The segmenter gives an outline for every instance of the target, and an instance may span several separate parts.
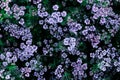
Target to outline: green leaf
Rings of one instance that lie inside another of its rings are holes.
[[[63,80],[71,80],[71,74],[69,72],[65,71],[63,76]]]
[[[93,65],[92,70],[92,72],[95,72],[99,69],[98,66],[99,68],[98,64],[94,64],[96,65]]]
[[[0,46],[3,46],[4,44],[1,39],[0,41]]]
[[[15,65],[10,65],[6,67],[8,68],[7,69],[10,71],[16,70],[17,66]]]

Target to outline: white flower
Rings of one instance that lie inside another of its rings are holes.
[[[5,79],[10,79],[10,75],[6,75]]]
[[[66,45],[69,45],[69,41],[70,39],[69,38],[65,38],[63,42],[65,46]]]
[[[82,0],[77,0],[78,3],[82,3],[84,1]]]
[[[70,47],[72,46],[68,47],[68,50],[71,51],[75,48],[74,47]]]
[[[70,38],[70,42],[76,42],[76,39],[72,37]]]

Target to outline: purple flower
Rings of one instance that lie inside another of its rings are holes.
[[[64,58],[68,57],[67,56],[66,52],[65,54],[64,52],[61,56]]]
[[[7,62],[2,62],[3,66],[5,67],[9,64]]]
[[[77,30],[81,30],[82,28],[81,24],[76,24],[75,27],[79,29]]]
[[[22,16],[26,13],[24,11],[20,11],[18,14],[18,15]]]
[[[30,39],[26,41],[26,45],[31,45],[32,43],[32,39]]]
[[[87,68],[87,64],[86,63],[82,65],[82,67],[85,71]]]
[[[105,24],[106,23],[106,19],[105,18],[101,18],[100,20],[100,24]]]
[[[82,60],[80,59],[78,59],[77,62],[77,64],[82,64]]]
[[[95,54],[94,53],[90,53],[90,57],[95,58]]]
[[[90,20],[89,19],[85,19],[84,23],[87,25],[90,24]]]
[[[65,38],[63,42],[64,45],[69,45],[70,38],[69,40],[69,38]]]
[[[77,76],[77,73],[79,73],[75,70],[71,73],[75,76]]]
[[[64,69],[62,69],[62,65],[58,65],[58,66],[54,73],[58,79],[62,77],[62,73],[64,72]]]
[[[5,55],[4,54],[0,54],[0,59],[3,60],[5,59]]]
[[[31,64],[28,62],[26,62],[25,65],[27,67]]]
[[[88,34],[88,30],[83,30],[82,33],[83,35],[87,35]]]
[[[53,18],[48,18],[47,22],[50,24],[55,24],[57,21]]]
[[[39,24],[42,25],[43,25],[44,21],[43,20],[39,20]]]
[[[58,5],[55,5],[51,8],[54,8],[52,9],[56,11],[60,8],[59,7]]]
[[[99,14],[94,14],[93,19],[97,19],[101,16]]]
[[[91,31],[96,31],[96,30],[95,26],[90,26],[89,29]]]
[[[93,5],[92,10],[93,12],[97,12],[99,10],[97,6],[95,5]]]
[[[18,58],[17,60],[17,56],[13,56],[12,59],[13,62],[17,62]]]
[[[43,12],[43,16],[46,17],[48,16],[48,12]]]
[[[70,47],[72,46],[68,47],[68,51],[73,51],[74,49],[74,47]]]
[[[48,29],[48,25],[46,24],[44,24],[43,27],[43,29],[46,29],[44,30]]]
[[[117,72],[120,72],[120,67],[117,67],[116,71],[117,69]]]
[[[61,16],[64,17],[68,14],[66,13],[68,12],[64,11],[62,13],[61,11]]]
[[[12,55],[12,53],[11,52],[7,52],[6,55],[6,57],[11,57]]]
[[[26,48],[26,46],[23,42],[22,44],[21,42],[20,47],[22,49]]]
[[[28,73],[26,73],[25,76],[28,77],[31,75]]]
[[[0,34],[0,38],[4,37],[2,36],[4,35]]]
[[[42,5],[40,2],[37,6],[38,10],[39,9],[43,6]]]
[[[60,23],[63,22],[63,18],[61,17],[60,17],[56,20]]]

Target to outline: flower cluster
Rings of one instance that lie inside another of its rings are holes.
[[[61,0],[5,0],[0,0],[0,80],[111,80],[115,79],[116,80],[120,80],[120,40],[120,10],[119,8],[120,4],[120,0]]]
[[[71,51],[75,48],[76,44],[76,39],[72,37],[68,38],[65,38],[63,44],[64,42],[64,45],[68,46],[68,50]]]
[[[87,70],[87,63],[82,64],[82,60],[80,59],[79,58],[76,62],[72,62],[71,65],[73,68],[73,72],[72,73],[74,77],[77,77],[77,79],[82,79],[83,76],[84,78],[87,77],[86,72],[85,74],[85,70]]]
[[[82,29],[82,27],[80,23],[73,22],[69,22],[68,24],[70,32],[72,32],[77,35],[77,32]]]
[[[62,77],[62,73],[64,72],[64,69],[62,69],[62,65],[58,65],[57,69],[56,69],[54,74],[55,74],[58,79]]]
[[[4,26],[4,30],[9,32],[11,36],[13,36],[17,38],[17,39],[22,38],[23,41],[27,40],[32,38],[32,33],[31,35],[30,29],[21,27],[17,26],[19,25],[13,24],[9,24],[11,25]]]

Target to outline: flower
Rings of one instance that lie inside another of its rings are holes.
[[[100,20],[100,24],[105,24],[106,23],[106,19],[105,18],[101,18]]]
[[[96,12],[100,9],[94,4],[92,8],[93,13],[94,12]]]
[[[21,18],[19,22],[19,24],[23,25],[25,23],[23,18]]]
[[[63,22],[63,18],[61,17],[60,17],[56,20],[60,23]]]
[[[39,20],[39,24],[42,25],[43,25],[44,21],[43,20]]]
[[[84,23],[88,25],[89,23],[90,25],[90,20],[89,19],[85,19]]]
[[[58,65],[57,68],[54,73],[57,77],[58,79],[62,77],[62,73],[64,72],[64,69],[62,69],[62,65]]]
[[[66,11],[62,11],[61,14],[62,17],[66,17],[67,13]]]
[[[0,54],[0,59],[3,60],[5,59],[5,55],[4,54]]]
[[[11,79],[10,78],[10,75],[6,75],[5,78],[7,80]]]
[[[78,3],[82,3],[84,1],[82,0],[77,0]]]
[[[64,58],[68,57],[67,56],[66,52],[65,54],[64,52],[61,56]]]
[[[9,64],[7,62],[2,62],[3,66],[5,67]]]
[[[53,7],[53,10],[57,11],[59,8],[59,6],[57,5],[53,5],[52,9]]]
[[[64,45],[69,45],[70,38],[69,40],[69,38],[65,38],[63,42]]]

